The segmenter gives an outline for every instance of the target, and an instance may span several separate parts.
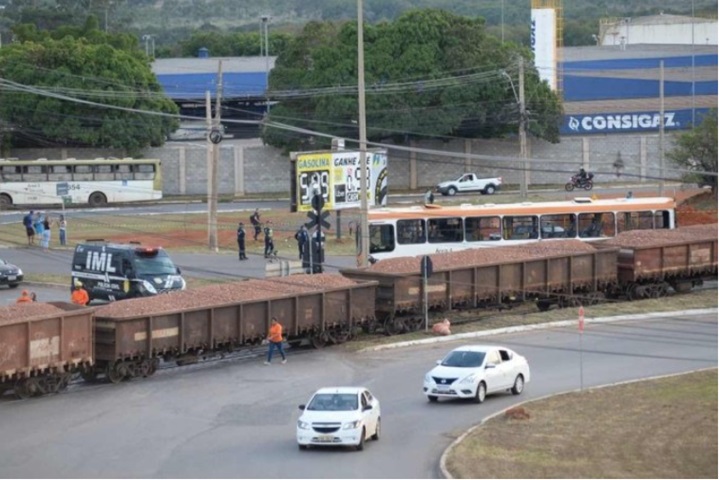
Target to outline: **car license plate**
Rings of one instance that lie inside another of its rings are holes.
[[[12,281],[16,280],[17,277],[13,275],[11,276],[9,276],[6,278],[10,281]]]
[[[439,392],[447,392],[450,390],[450,386],[448,385],[439,385],[438,384],[437,389]]]
[[[334,437],[331,435],[321,435],[317,437],[318,442],[323,442],[330,443],[333,441]]]

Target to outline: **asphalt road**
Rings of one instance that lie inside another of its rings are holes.
[[[21,401],[0,399],[0,478],[108,478],[112,477],[197,478],[438,478],[438,461],[442,451],[457,436],[484,417],[520,401],[580,387],[580,343],[576,328],[556,328],[494,337],[483,341],[509,346],[527,357],[532,369],[532,380],[521,397],[506,395],[490,397],[483,405],[461,402],[428,403],[421,391],[423,376],[446,351],[459,344],[451,343],[368,353],[348,353],[338,349],[290,352],[288,365],[263,366],[260,358],[221,361],[161,371],[152,378],[114,385],[74,386],[60,395]],[[717,366],[717,314],[687,317],[674,315],[648,320],[586,325],[582,346],[584,387]],[[297,408],[320,386],[345,385],[367,385],[381,401],[383,426],[381,441],[368,443],[364,452],[341,449],[299,451],[295,442],[295,424],[300,412]]]

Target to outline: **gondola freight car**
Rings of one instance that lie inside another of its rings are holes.
[[[617,249],[606,248],[600,251],[580,240],[558,240],[515,246],[468,250],[431,255],[434,273],[427,280],[427,305],[429,309],[445,311],[457,308],[473,308],[492,307],[530,300],[536,301],[539,308],[545,310],[555,303],[565,307],[576,302],[576,297],[589,298],[591,303],[603,297],[603,291],[617,283]],[[423,322],[424,282],[420,272],[421,256],[382,260],[366,269],[348,269],[340,271],[344,276],[358,280],[373,280],[377,282],[377,316],[386,333],[392,334],[419,329]]]
[[[12,389],[19,398],[58,392],[65,388],[74,373],[90,368],[93,361],[93,309],[63,302],[33,303],[0,307],[0,393]]]
[[[285,328],[289,343],[308,341],[318,347],[328,343],[340,343],[352,338],[357,329],[374,320],[376,282],[357,282],[339,275],[324,274],[320,275],[286,277],[270,280],[251,280],[211,286],[157,296],[121,301],[97,308],[95,325],[96,341],[96,367],[86,379],[90,380],[103,373],[111,382],[116,383],[126,378],[152,375],[160,360],[175,361],[179,364],[191,363],[202,357],[230,351],[243,346],[260,344],[267,334],[271,318],[275,317]]]

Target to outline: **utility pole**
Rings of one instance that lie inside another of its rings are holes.
[[[209,248],[217,253],[218,249],[218,227],[217,225],[219,169],[219,162],[220,150],[219,141],[215,142],[212,138],[214,136],[208,133],[208,141],[212,146],[212,153],[210,165],[210,183],[208,203],[209,212],[208,217],[209,228],[208,237]],[[217,132],[221,135],[221,114],[223,89],[222,68],[222,62],[220,59],[218,67],[218,73],[215,114],[212,124],[211,132]],[[221,141],[221,137],[217,140]]]
[[[367,144],[366,119],[365,92],[365,79],[363,28],[363,4],[362,0],[358,0],[358,88],[359,138],[360,182],[360,240],[361,250],[359,258],[359,267],[368,267],[369,251],[368,199],[367,197],[368,186],[366,154]]]
[[[269,40],[268,23],[270,18],[269,15],[262,15],[262,23],[263,31],[261,35],[261,43],[262,41],[262,35],[264,35],[264,40],[265,70],[265,75],[266,85],[265,89],[266,103],[266,113],[269,114],[270,104],[268,95],[269,87]]]
[[[663,196],[665,184],[665,169],[664,146],[665,115],[664,110],[665,110],[664,99],[664,60],[660,60],[660,65],[660,118],[659,145],[660,171],[659,196]]]
[[[528,195],[529,169],[527,149],[526,128],[525,92],[524,67],[524,62],[523,57],[519,56],[519,112],[520,118],[519,123],[520,155],[522,159],[522,168],[520,186],[520,197],[525,200]]]

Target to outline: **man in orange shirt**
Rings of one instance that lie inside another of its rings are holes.
[[[82,282],[76,282],[71,297],[71,302],[79,305],[86,306],[89,302],[89,296],[87,292],[83,287]]]
[[[33,300],[29,291],[27,290],[22,290],[21,295],[16,301],[17,304],[31,303],[34,301]]]
[[[283,338],[282,333],[283,329],[281,324],[278,323],[277,319],[273,316],[267,339],[269,343],[269,347],[267,361],[264,361],[265,365],[270,365],[274,349],[277,348],[282,357],[282,364],[285,364],[287,360],[282,345]]]

